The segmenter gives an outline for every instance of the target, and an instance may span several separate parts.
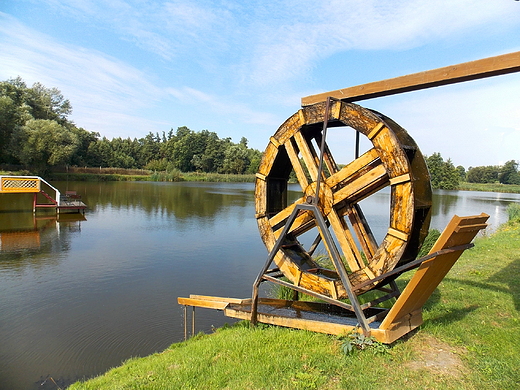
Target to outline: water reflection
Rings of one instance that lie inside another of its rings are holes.
[[[479,214],[483,212],[491,216],[488,222],[489,227],[486,230],[486,234],[493,232],[502,224],[508,220],[507,207],[511,202],[520,202],[520,194],[511,194],[487,192],[435,190],[433,194],[433,215],[431,227],[442,231],[453,215],[465,216]]]
[[[96,212],[98,208],[110,207],[114,209],[123,209],[127,210],[138,209],[150,214],[157,213],[163,213],[167,216],[172,216],[181,220],[197,217],[211,219],[224,208],[234,206],[242,208],[253,199],[254,195],[251,191],[250,185],[238,185],[232,190],[226,190],[226,184],[219,185],[214,183],[162,183],[140,182],[110,182],[108,183],[85,183],[75,186],[78,192],[83,194],[84,201],[92,211]],[[55,185],[63,184],[59,182]]]
[[[70,249],[71,235],[78,234],[81,230],[81,222],[87,220],[83,214],[35,214],[31,212],[0,212],[0,268],[11,269],[23,268],[29,265],[33,266],[42,262],[48,264],[57,260],[61,254]],[[49,255],[54,253],[55,256]]]

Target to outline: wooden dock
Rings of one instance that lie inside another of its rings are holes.
[[[0,176],[0,194],[22,194],[33,193],[33,212],[39,209],[55,209],[57,213],[64,212],[83,212],[87,208],[86,204],[82,202],[81,197],[77,195],[75,191],[68,191],[64,194],[47,182],[42,178],[38,176]],[[45,203],[38,203],[38,195],[42,195],[49,202]],[[55,195],[49,195],[52,191]]]

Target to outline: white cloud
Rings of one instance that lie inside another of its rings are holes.
[[[507,161],[520,159],[519,149],[520,141],[520,96],[517,89],[520,84],[520,75],[513,74],[451,86],[442,87],[380,99],[375,103],[376,107],[405,127],[418,144],[423,153],[430,155],[438,151],[445,159],[451,158],[456,165],[470,166],[497,165]]]
[[[97,131],[103,134],[115,134],[114,126],[122,131],[124,127],[133,128],[139,123],[148,128],[134,113],[163,95],[161,90],[148,81],[148,76],[140,71],[102,53],[69,45],[63,45],[23,25],[13,18],[0,13],[0,60],[2,64],[0,76],[3,80],[19,76],[30,85],[35,82],[40,82],[48,87],[56,87],[61,90],[65,97],[70,99],[74,109],[72,117],[79,125],[91,131]]]
[[[360,50],[399,50],[424,45],[436,40],[465,34],[472,28],[479,26],[493,26],[494,31],[516,22],[515,13],[519,11],[514,2],[498,2],[464,0],[454,1],[425,1],[389,2],[358,0],[347,1],[323,1],[273,2],[272,10],[275,14],[279,8],[289,7],[285,12],[294,11],[293,16],[287,20],[274,19],[275,23],[265,22],[259,26],[253,25],[258,31],[258,41],[254,43],[253,52],[245,64],[252,84],[268,85],[289,80],[301,75],[310,69],[316,61],[333,54],[355,49]]]
[[[49,87],[58,87],[74,106],[73,119],[81,126],[104,135],[142,136],[148,131],[163,131],[167,121],[175,121],[175,125],[187,125],[186,118],[195,118],[214,129],[219,126],[246,132],[245,125],[266,132],[266,138],[289,116],[298,109],[298,104],[318,63],[336,54],[347,53],[351,50],[402,50],[440,42],[445,39],[463,39],[466,34],[481,29],[492,35],[514,23],[518,4],[512,1],[491,2],[482,0],[384,2],[372,0],[283,0],[271,3],[263,1],[238,2],[225,0],[174,0],[162,2],[137,0],[118,1],[84,0],[42,0],[53,6],[57,13],[92,28],[93,36],[101,32],[106,33],[112,44],[121,40],[134,42],[135,53],[124,53],[130,61],[142,61],[143,71],[100,51],[66,44],[25,26],[5,14],[0,17],[0,76],[4,79],[19,75],[30,83],[38,81]],[[394,119],[407,118],[416,127],[427,112],[414,103],[426,95],[417,94],[409,107],[395,103],[391,110],[381,109],[383,113],[393,116],[392,109],[399,113]],[[443,107],[446,118],[458,114]],[[465,99],[465,96],[447,96],[447,100]],[[506,130],[512,126],[504,121],[500,126]],[[99,50],[111,50],[107,46],[99,46]],[[447,123],[439,123],[436,128],[446,127]],[[431,98],[423,104],[434,104]],[[390,101],[401,102],[399,96]]]
[[[232,101],[225,97],[219,96],[214,96],[204,92],[188,87],[184,87],[179,89],[173,88],[168,88],[167,92],[178,100],[181,104],[194,104],[198,105],[198,110],[210,112],[213,115],[218,114],[219,117],[228,116],[246,124],[264,125],[273,129],[280,124],[280,119],[271,113],[264,112],[253,110],[246,104],[240,102]]]
[[[139,48],[157,54],[168,61],[191,61],[219,73],[219,67],[230,67],[237,70],[229,81],[237,86],[244,83],[258,87],[267,87],[293,81],[310,71],[316,62],[336,53],[352,50],[400,50],[419,46],[448,37],[462,36],[475,28],[492,27],[490,34],[516,21],[517,4],[513,1],[463,0],[440,0],[436,1],[414,0],[403,2],[382,2],[378,0],[283,0],[270,2],[250,0],[246,4],[223,0],[208,0],[197,2],[186,0],[170,0],[165,2],[134,0],[75,0],[71,1],[47,0],[58,12],[97,24],[119,35],[121,39],[133,41]]]

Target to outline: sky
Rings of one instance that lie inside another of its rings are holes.
[[[414,0],[394,1],[372,0],[280,0],[274,1],[246,0],[0,0],[0,81],[21,77],[29,86],[38,81],[49,88],[58,88],[74,107],[70,118],[80,127],[107,137],[142,138],[150,132],[161,134],[184,125],[195,131],[208,130],[238,142],[246,136],[250,147],[263,151],[278,127],[301,107],[301,97],[512,52],[520,51],[520,0]],[[362,106],[380,111],[404,127],[427,156],[439,152],[444,159],[465,167],[502,164],[510,160],[520,160],[520,77],[519,73],[358,102]],[[345,164],[352,160],[353,137],[348,129],[338,130],[328,138],[336,161]]]

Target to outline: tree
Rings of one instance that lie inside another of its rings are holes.
[[[426,157],[426,162],[429,170],[431,183],[433,188],[440,188],[439,186],[443,179],[443,166],[444,162],[442,157],[441,157],[440,153],[433,153],[433,155]]]
[[[68,115],[73,111],[69,100],[65,99],[60,90],[56,88],[47,88],[40,83],[35,83],[27,92],[27,103],[31,108],[31,114],[36,119],[44,119],[55,120],[61,124],[65,123]]]
[[[456,168],[458,172],[460,177],[460,181],[466,181],[466,171],[464,167],[460,165],[456,167]]]
[[[159,160],[162,158],[160,145],[161,141],[159,134],[154,135],[151,131],[147,136],[138,140],[139,153],[137,154],[138,164],[140,168],[144,167],[147,163],[153,160]]]
[[[249,165],[245,173],[254,174],[258,172],[261,161],[263,154],[259,150],[253,149],[249,149],[248,152]]]
[[[56,124],[68,127],[70,131],[75,125],[67,120],[67,116],[71,113],[72,109],[70,102],[64,98],[60,91],[56,88],[47,88],[39,83],[35,83],[30,89],[20,77],[17,77],[0,83],[0,162],[21,162],[17,156],[22,156],[27,157],[27,151],[21,152],[20,148],[16,145],[13,151],[7,148],[7,144],[13,146],[12,139],[15,135],[19,137],[26,131],[34,130],[35,125],[41,130],[44,127],[56,130],[57,128],[48,124],[44,126],[43,123],[38,123],[34,122],[28,125],[31,120],[47,120],[56,122]],[[19,128],[29,125],[24,131]]]
[[[471,183],[494,183],[498,181],[498,177],[499,169],[497,166],[481,166],[477,167],[469,167],[467,174],[467,181]]]
[[[78,146],[74,154],[71,159],[71,165],[82,166],[90,166],[92,162],[89,155],[89,150],[90,146],[98,141],[100,134],[96,132],[89,132],[83,128],[79,128],[75,126],[68,126],[69,130],[77,136],[78,140]],[[94,163],[93,166],[99,166],[99,164]]]
[[[455,167],[449,158],[445,163],[440,153],[434,153],[433,155],[426,158],[426,162],[428,167],[431,179],[432,188],[449,189],[456,189],[460,182],[461,174],[459,169]]]
[[[15,129],[25,124],[27,120],[32,119],[30,112],[30,107],[25,103],[26,99],[27,87],[23,81],[19,78],[4,81],[0,83],[0,162],[16,163],[15,158],[8,147],[11,142],[11,138]]]
[[[248,154],[247,149],[242,145],[232,145],[227,149],[225,154],[224,161],[222,169],[222,173],[239,174],[243,174],[249,165]]]
[[[500,183],[505,184],[520,184],[520,175],[518,171],[518,164],[515,160],[510,160],[502,166],[498,175],[498,179]]]
[[[20,162],[29,167],[34,167],[39,172],[45,172],[48,166],[55,166],[69,163],[79,144],[78,137],[72,132],[53,120],[32,119],[27,122],[25,126],[18,128],[13,136],[13,143],[17,146],[13,148]]]
[[[443,178],[438,187],[442,189],[453,190],[457,188],[460,182],[460,174],[457,168],[452,163],[451,159],[448,159],[443,166]]]

